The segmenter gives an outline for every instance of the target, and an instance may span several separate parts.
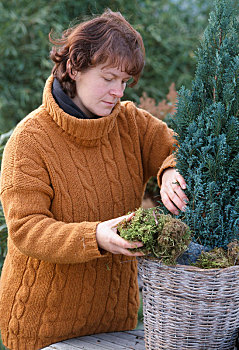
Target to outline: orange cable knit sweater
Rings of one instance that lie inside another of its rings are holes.
[[[137,267],[135,258],[107,253],[103,254],[98,248],[95,233],[98,222],[114,218],[125,214],[140,206],[145,185],[149,177],[169,166],[174,166],[172,151],[174,141],[172,132],[166,125],[143,110],[137,109],[132,102],[118,103],[110,115],[99,119],[84,120],[75,118],[65,113],[56,103],[51,93],[53,76],[47,80],[43,95],[43,104],[18,124],[5,148],[2,165],[1,188],[1,198],[9,232],[8,251],[1,277],[0,292],[0,326],[3,343],[9,348],[15,350],[30,350],[39,349],[52,343],[68,338],[100,332],[119,331],[133,329],[137,323],[137,311],[139,304],[137,280]]]

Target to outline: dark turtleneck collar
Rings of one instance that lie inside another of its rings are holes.
[[[63,90],[57,78],[54,78],[52,89],[52,94],[55,100],[61,109],[68,114],[75,117],[79,119],[96,119],[100,118],[100,116],[96,116],[93,118],[89,118],[72,100]]]

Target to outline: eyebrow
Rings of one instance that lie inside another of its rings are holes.
[[[103,73],[110,74],[114,77],[117,77],[115,78],[120,77],[118,75],[109,71],[104,71],[107,69],[102,68],[101,70]],[[133,78],[131,77],[133,76],[128,75],[124,78],[127,79]]]

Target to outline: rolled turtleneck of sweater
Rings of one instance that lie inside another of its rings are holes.
[[[65,339],[94,333],[120,331],[136,328],[139,302],[137,279],[136,258],[99,251],[96,239],[96,229],[99,222],[121,216],[140,207],[146,183],[151,176],[158,174],[158,179],[164,169],[176,165],[172,155],[174,141],[173,133],[166,125],[143,110],[136,108],[132,102],[118,102],[110,115],[96,119],[83,119],[72,116],[59,107],[52,94],[53,77],[49,76],[44,89],[42,105],[26,117],[18,124],[6,146],[3,155],[1,179],[1,198],[9,234],[8,243],[8,251],[1,276],[0,293],[0,326],[3,343],[8,348],[14,350],[35,350]]]

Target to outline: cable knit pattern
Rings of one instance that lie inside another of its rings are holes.
[[[91,173],[89,173],[90,168],[89,168],[86,156],[83,151],[80,155],[77,148],[73,145],[69,144],[68,146],[70,150],[70,154],[73,162],[78,158],[78,162],[76,164],[77,172],[77,176],[78,180],[81,184],[81,188],[85,190],[81,193],[84,194],[84,201],[85,202],[81,203],[82,207],[87,208],[87,212],[83,220],[87,220],[89,215],[89,220],[94,220],[95,217],[100,217],[99,209],[96,205],[98,202],[97,194],[95,190],[95,186],[93,182],[93,177]]]
[[[122,216],[124,213],[123,194],[117,190],[119,186],[122,187],[120,183],[119,175],[115,159],[114,158],[113,150],[110,142],[108,138],[103,138],[102,141],[102,151],[103,159],[105,163],[106,172],[108,176],[110,188],[111,188],[111,192],[113,200],[113,210],[112,217]],[[116,194],[117,192],[117,195],[114,199],[114,194]]]
[[[138,109],[130,102],[118,102],[110,115],[97,119],[82,120],[72,117],[59,108],[51,94],[53,79],[51,75],[46,83],[43,95],[43,104],[18,124],[5,148],[2,163],[1,190],[1,198],[9,232],[8,251],[2,272],[0,288],[0,324],[3,342],[11,350],[35,350],[65,339],[99,332],[120,331],[132,329],[137,325],[137,311],[139,303],[137,280],[137,268],[135,258],[101,252],[98,248],[96,240],[96,228],[99,222],[123,215],[140,206],[145,185],[150,176],[160,174],[164,168],[175,165],[171,155],[173,148],[173,132],[163,123],[145,111]]]
[[[140,168],[139,158],[140,154],[136,154],[135,149],[134,147],[138,145],[139,140],[138,139],[135,140],[136,144],[134,144],[134,140],[131,136],[131,131],[134,132],[134,128],[132,128],[132,124],[130,125],[126,114],[126,119],[125,117],[121,119],[122,121],[120,130],[124,155],[126,160],[128,171],[130,174],[132,178],[132,188],[133,186],[135,196],[140,195],[138,192],[138,188],[143,186],[142,185],[142,173],[140,178],[140,171],[139,166]],[[131,125],[132,130],[128,130]],[[135,128],[136,130],[136,126],[135,124]],[[137,134],[136,137],[137,138]]]

